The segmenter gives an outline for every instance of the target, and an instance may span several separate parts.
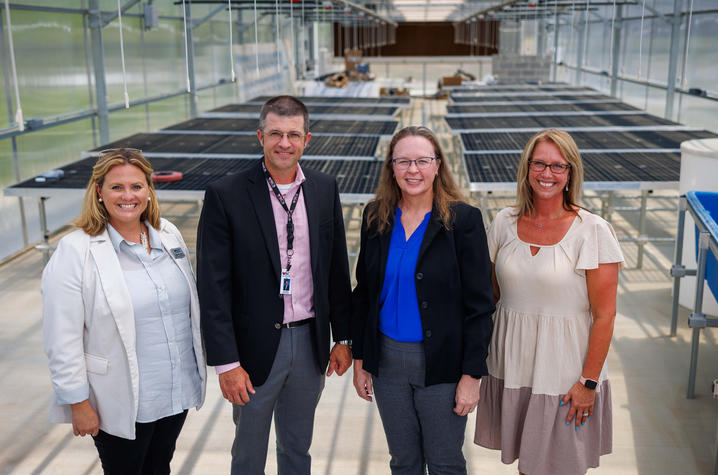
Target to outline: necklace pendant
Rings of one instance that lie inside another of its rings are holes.
[[[142,246],[146,249],[150,248],[149,247],[148,239],[147,234],[145,231],[141,231],[140,236]]]

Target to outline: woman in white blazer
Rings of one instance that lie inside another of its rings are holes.
[[[168,473],[176,442],[189,408],[202,406],[205,394],[206,369],[200,332],[198,296],[188,250],[177,227],[161,218],[151,178],[152,168],[141,152],[133,149],[113,149],[101,153],[87,187],[80,217],[74,223],[78,229],[63,237],[43,273],[43,337],[54,390],[50,419],[55,422],[72,422],[74,435],[93,437],[105,473]]]

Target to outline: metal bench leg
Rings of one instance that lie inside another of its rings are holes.
[[[50,257],[49,242],[49,232],[47,222],[45,201],[49,198],[45,197],[41,197],[38,202],[39,210],[39,216],[42,235],[43,251],[43,265],[47,265]]]
[[[689,378],[687,392],[687,398],[691,399],[695,397],[695,384],[699,341],[701,329],[707,327],[707,321],[702,311],[703,291],[705,282],[705,274],[706,260],[708,253],[708,246],[710,237],[708,233],[700,232],[698,242],[699,249],[697,262],[696,287],[694,309],[689,318],[689,325],[693,330],[691,349],[691,357],[689,371]]]
[[[646,224],[647,202],[647,198],[650,190],[641,190],[641,200],[639,220],[639,238],[638,242],[637,265],[637,269],[642,269],[644,252],[644,248],[646,241],[645,230]]]
[[[682,196],[679,200],[679,204],[678,225],[676,241],[674,268],[671,273],[674,275],[673,292],[672,311],[670,334],[671,338],[676,335],[677,327],[680,286],[680,280],[682,276],[674,273],[675,267],[682,267],[682,259],[684,235],[686,208],[687,210],[687,203],[686,198]]]

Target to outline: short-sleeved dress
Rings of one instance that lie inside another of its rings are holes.
[[[581,209],[563,238],[555,245],[541,246],[536,256],[531,255],[530,244],[520,240],[517,233],[517,219],[514,208],[506,208],[497,214],[488,231],[488,245],[500,290],[500,298],[494,316],[494,330],[487,360],[489,374],[482,379],[476,423],[475,444],[502,451],[502,462],[509,464],[519,459],[519,471],[528,474],[577,474],[599,465],[599,457],[612,451],[612,415],[609,383],[604,365],[600,375],[592,418],[578,430],[565,422],[570,405],[559,406],[560,400],[580,378],[587,350],[592,320],[584,271],[597,268],[600,263],[623,263],[624,259],[611,224],[596,215]]]

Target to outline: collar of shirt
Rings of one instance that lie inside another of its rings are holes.
[[[288,189],[287,193],[282,193],[286,196],[291,190],[295,189],[303,183],[306,179],[306,178],[300,165],[297,163],[297,168],[295,180],[291,183]],[[274,192],[273,192],[271,187],[267,181],[267,185],[271,195],[274,196]],[[278,184],[278,188],[282,189]],[[289,206],[289,203],[286,204]]]
[[[120,234],[113,226],[108,223],[107,226],[108,233],[112,244],[116,252],[119,252],[121,243],[124,242],[129,246],[137,243],[128,241],[123,237]],[[162,245],[159,232],[145,221],[149,236],[148,237],[151,249],[155,249],[162,250]]]

